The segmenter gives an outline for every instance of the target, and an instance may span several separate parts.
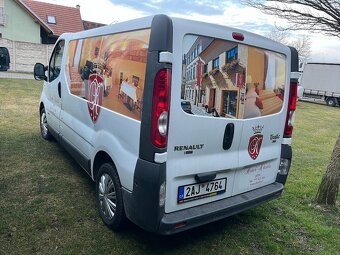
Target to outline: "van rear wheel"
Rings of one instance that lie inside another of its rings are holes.
[[[98,210],[101,217],[104,223],[109,227],[114,230],[119,230],[123,225],[126,219],[124,210],[123,201],[122,190],[119,178],[116,170],[112,163],[104,163],[99,169],[98,174],[96,180],[96,197]]]
[[[43,107],[40,113],[40,126],[41,134],[43,138],[43,139],[47,140],[51,140],[52,139],[52,135],[49,131],[48,129],[47,116],[44,108]]]

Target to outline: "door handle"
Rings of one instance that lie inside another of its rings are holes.
[[[222,146],[224,150],[226,150],[230,149],[231,146],[233,141],[234,131],[234,124],[232,123],[228,123],[226,126],[223,139],[223,144]]]
[[[60,99],[61,97],[61,84],[59,81],[58,86],[58,93]]]

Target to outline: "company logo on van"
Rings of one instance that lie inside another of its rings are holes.
[[[204,144],[200,144],[196,145],[186,145],[178,146],[174,146],[174,150],[175,152],[178,151],[184,151],[184,154],[193,154],[194,150],[201,150],[203,148]]]
[[[252,128],[254,133],[254,135],[249,139],[248,152],[251,158],[254,160],[257,158],[260,152],[261,147],[263,139],[262,131],[264,126],[256,125],[258,126],[256,126]]]
[[[102,103],[103,96],[104,90],[103,79],[99,76],[97,74],[93,74],[89,76],[88,83],[89,88],[88,103],[88,108],[90,116],[94,124],[96,122],[99,116]]]

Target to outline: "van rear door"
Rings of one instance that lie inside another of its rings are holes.
[[[286,115],[286,101],[289,77],[285,74],[289,73],[289,48],[255,35],[208,24],[204,24],[173,19],[174,39],[170,112],[169,117],[166,175],[166,195],[165,212],[167,213],[222,199],[273,183],[277,174],[280,158],[282,137]]]

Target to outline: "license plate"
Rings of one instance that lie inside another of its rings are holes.
[[[226,190],[227,178],[222,178],[224,179],[219,179],[208,182],[181,186],[178,187],[178,202],[179,204],[193,200],[205,197],[218,195],[224,193]]]

